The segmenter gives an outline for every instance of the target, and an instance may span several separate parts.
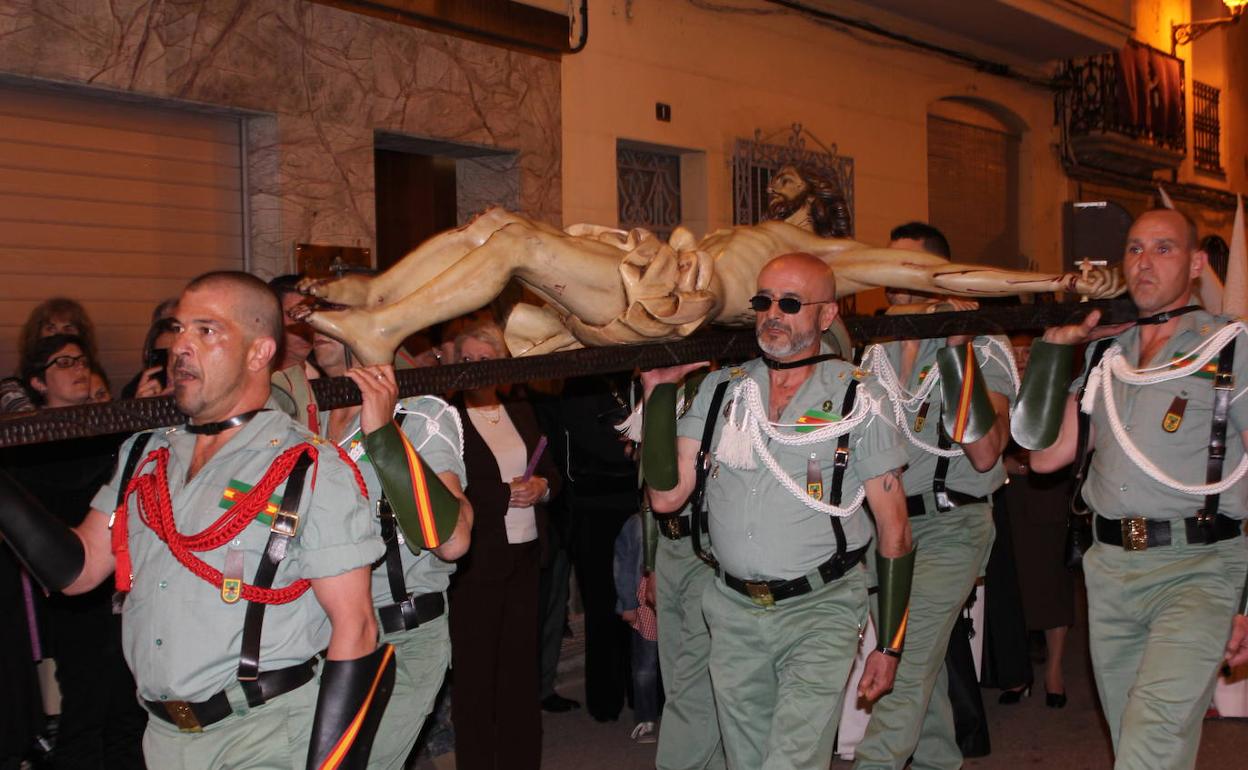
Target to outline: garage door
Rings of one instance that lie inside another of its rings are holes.
[[[215,269],[241,269],[244,246],[238,119],[71,94],[0,88],[0,375],[14,372],[18,365],[17,344],[20,328],[31,310],[48,297],[65,296],[82,302],[96,326],[102,362],[117,392],[140,367],[141,347],[154,305],[177,293],[190,277]]]

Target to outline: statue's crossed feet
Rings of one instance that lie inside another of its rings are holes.
[[[298,285],[298,290],[302,293],[330,303],[351,307],[362,307],[369,304],[371,275],[349,274],[336,278],[303,278]]]
[[[303,303],[292,308],[287,312],[293,320],[306,322],[319,332],[339,340],[348,346],[359,362],[366,365],[392,364],[396,349],[402,338],[392,341],[392,336],[376,326],[376,320],[370,311],[356,308],[334,309],[319,309],[311,303]]]

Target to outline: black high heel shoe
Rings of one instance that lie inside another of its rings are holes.
[[[1067,704],[1067,697],[1065,693],[1050,693],[1046,692],[1045,706],[1049,708],[1064,708]]]
[[[1021,688],[1002,691],[998,699],[998,703],[1002,705],[1017,705],[1023,697],[1029,697],[1031,690],[1031,685],[1027,685]]]

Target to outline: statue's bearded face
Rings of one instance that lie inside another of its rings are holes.
[[[785,220],[806,203],[811,188],[793,166],[785,165],[771,179],[767,187],[768,197],[768,217],[775,220]]]

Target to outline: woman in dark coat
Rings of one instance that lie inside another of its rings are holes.
[[[558,473],[551,458],[544,451],[529,479],[523,478],[542,438],[531,406],[522,400],[501,401],[495,386],[462,393],[457,400],[463,417],[464,457],[468,481],[466,492],[475,512],[470,552],[460,559],[450,590],[450,627],[454,667],[452,677],[452,715],[456,738],[456,764],[459,770],[538,769],[541,755],[541,722],[538,686],[538,585],[546,517],[543,503],[558,491]],[[463,331],[455,340],[456,361],[467,362],[507,356],[501,332],[493,323],[478,323]]]

